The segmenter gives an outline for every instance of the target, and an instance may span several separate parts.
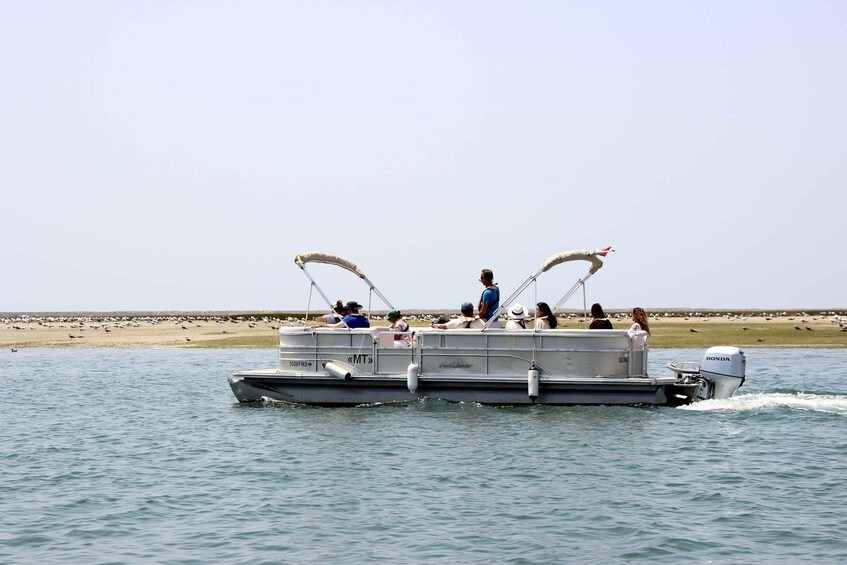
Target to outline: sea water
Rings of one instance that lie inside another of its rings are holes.
[[[340,409],[313,408],[275,403],[237,404],[226,379],[233,370],[273,367],[274,350],[25,350],[0,354],[0,563],[598,563],[846,563],[847,552],[847,350],[748,350],[746,383],[733,398],[677,408],[619,407],[488,407],[430,401]],[[668,361],[699,360],[700,351],[652,350],[649,371],[660,375]]]

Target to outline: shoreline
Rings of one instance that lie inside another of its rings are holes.
[[[259,316],[272,317],[305,315],[306,310],[245,310],[114,310],[98,311],[80,310],[58,311],[0,311],[0,321],[13,318],[28,317],[32,318],[61,317],[127,317],[131,318],[148,317],[240,317]],[[847,316],[847,307],[820,308],[727,308],[667,307],[643,307],[652,316],[663,315],[674,316],[721,316],[726,315],[749,316],[780,316],[795,315],[814,316],[831,315]],[[419,315],[436,315],[442,313],[451,313],[456,310],[455,305],[447,308],[400,309],[405,313]],[[584,310],[577,308],[569,308],[558,311],[560,316],[573,314],[580,315]],[[632,309],[610,308],[603,308],[609,314],[628,314]],[[384,316],[387,312],[387,308],[371,309],[371,314]],[[319,308],[310,311],[310,315],[325,313],[329,309]]]
[[[125,313],[77,313],[71,314],[0,316],[0,348],[16,351],[25,348],[270,348],[276,347],[279,326],[302,327],[305,312],[241,313]],[[714,310],[657,309],[650,312],[650,348],[688,348],[705,349],[714,345],[732,345],[744,348],[786,347],[795,348],[847,348],[847,310],[828,310],[816,313],[805,310],[764,311],[752,315],[750,311]],[[566,310],[559,313],[560,327],[566,329],[582,329],[587,325],[581,311]],[[452,311],[409,310],[406,318],[412,327],[426,327],[434,315]],[[608,310],[609,317],[615,329],[626,329],[631,324],[627,313]],[[372,311],[372,326],[388,326],[383,313]]]

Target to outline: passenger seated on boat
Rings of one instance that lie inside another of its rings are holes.
[[[395,309],[388,312],[386,317],[391,323],[389,330],[394,333],[393,338],[393,345],[397,348],[409,348],[411,345],[411,334],[402,332],[409,332],[409,325],[402,317],[401,312]]]
[[[523,305],[516,303],[508,310],[508,320],[505,326],[505,329],[514,330],[518,330],[527,329],[526,322],[526,311]]]
[[[473,306],[470,302],[466,302],[461,305],[460,309],[461,315],[457,318],[446,322],[436,321],[432,322],[431,327],[438,329],[476,329],[483,328],[485,324],[479,317],[474,316],[474,310]]]
[[[588,329],[613,329],[612,323],[608,319],[602,307],[599,303],[594,303],[591,308],[592,321]]]
[[[370,324],[368,318],[364,315],[358,313],[362,306],[355,301],[349,301],[345,306],[345,308],[348,312],[340,322],[333,324],[319,324],[315,327],[323,326],[333,328],[348,328],[352,329],[359,328],[369,328]]]
[[[347,314],[344,305],[341,300],[337,300],[335,305],[333,307],[333,312],[316,318],[317,323],[332,324],[336,324],[341,321],[343,317]]]
[[[543,302],[538,302],[536,310],[536,316],[534,326],[534,330],[551,329],[556,329],[558,322],[556,317],[547,303]]]
[[[644,309],[640,307],[636,307],[633,311],[632,317],[633,325],[627,330],[631,334],[643,331],[650,335],[649,323],[647,315]]]
[[[345,308],[349,313],[343,318],[341,323],[352,329],[355,328],[370,328],[370,323],[367,316],[358,312],[363,307],[355,301],[350,301],[346,303]]]

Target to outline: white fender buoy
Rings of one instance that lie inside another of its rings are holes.
[[[415,393],[418,386],[418,365],[411,361],[407,369],[407,386],[410,393]]]
[[[328,374],[337,378],[344,380],[350,380],[352,376],[351,372],[347,370],[347,369],[332,362],[327,362],[325,365],[325,369]]]
[[[533,362],[528,372],[528,397],[534,401],[538,398],[539,394],[539,371],[537,366]]]

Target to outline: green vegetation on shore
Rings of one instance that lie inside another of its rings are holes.
[[[729,345],[745,348],[768,347],[783,347],[834,348],[847,347],[847,332],[842,332],[837,325],[826,326],[822,325],[797,324],[793,322],[754,322],[750,323],[724,322],[711,320],[707,322],[693,322],[689,324],[656,322],[651,324],[650,346],[654,348],[705,348],[717,345]]]
[[[277,336],[275,331],[273,332],[265,332],[248,335],[235,336],[189,344],[183,347],[200,348],[254,348],[258,349],[267,348],[274,349],[277,345]]]
[[[657,319],[651,321],[650,348],[680,348],[703,349],[717,345],[729,345],[744,348],[790,347],[795,348],[847,348],[847,332],[841,331],[838,325],[817,323],[813,325],[786,321],[768,321],[741,323],[711,319],[707,321],[668,321]],[[235,348],[272,348],[276,346],[276,332],[262,332],[251,335],[241,335],[187,345],[191,347]],[[585,325],[574,320],[563,320],[563,329],[582,329]],[[412,328],[429,326],[426,322],[418,321],[411,324]],[[628,323],[616,322],[615,327],[622,330],[628,327]],[[386,325],[380,321],[373,325]]]

